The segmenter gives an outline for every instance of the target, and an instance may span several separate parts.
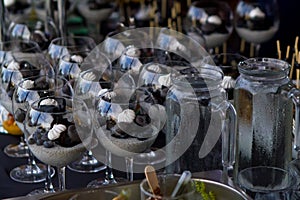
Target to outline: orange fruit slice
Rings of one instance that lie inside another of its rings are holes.
[[[10,116],[9,115],[8,120],[4,120],[2,123],[3,128],[10,134],[13,135],[23,135],[23,133],[17,125],[13,118]]]

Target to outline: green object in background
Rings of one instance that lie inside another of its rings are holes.
[[[87,36],[89,33],[87,28],[84,23],[84,19],[80,16],[76,15],[72,15],[68,17],[67,21],[68,31],[70,35],[85,36]]]

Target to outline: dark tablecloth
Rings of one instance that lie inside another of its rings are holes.
[[[0,199],[15,197],[20,196],[24,196],[35,189],[44,187],[44,183],[34,183],[36,184],[28,183],[20,183],[15,181],[10,178],[9,174],[12,169],[16,167],[27,163],[27,158],[13,158],[6,155],[3,151],[6,145],[11,144],[16,144],[20,139],[20,137],[3,134],[0,134],[0,150],[1,148],[0,155]],[[91,181],[95,179],[100,177],[104,177],[104,171],[96,173],[86,173],[86,174],[74,172],[66,168],[66,189],[75,189],[85,187]],[[53,182],[54,186],[58,186],[58,182],[57,173],[53,178]],[[116,172],[116,174],[124,177],[124,173]]]

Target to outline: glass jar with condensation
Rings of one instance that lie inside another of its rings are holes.
[[[235,158],[235,137],[236,121],[235,110],[233,106],[227,99],[226,91],[221,86],[222,80],[224,75],[220,68],[211,66],[198,68],[197,72],[187,74],[173,73],[171,77],[172,85],[167,95],[166,105],[167,117],[166,148],[167,158],[167,172],[172,173],[180,173],[185,170],[189,170],[192,172],[197,172],[224,168],[224,173],[227,173],[227,169],[233,165]]]

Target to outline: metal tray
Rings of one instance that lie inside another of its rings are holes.
[[[92,200],[110,200],[117,196],[123,189],[129,189],[131,192],[130,200],[140,200],[140,194],[139,185],[141,181],[135,181],[130,184],[118,184],[111,186],[104,186],[100,188],[96,189],[71,190],[59,193],[54,194],[47,197],[41,199],[48,200],[87,200],[85,199]],[[215,181],[199,178],[194,178],[194,180],[198,180],[204,182],[206,186],[207,190],[214,192],[218,200],[249,200],[251,199],[238,190],[232,187]]]

